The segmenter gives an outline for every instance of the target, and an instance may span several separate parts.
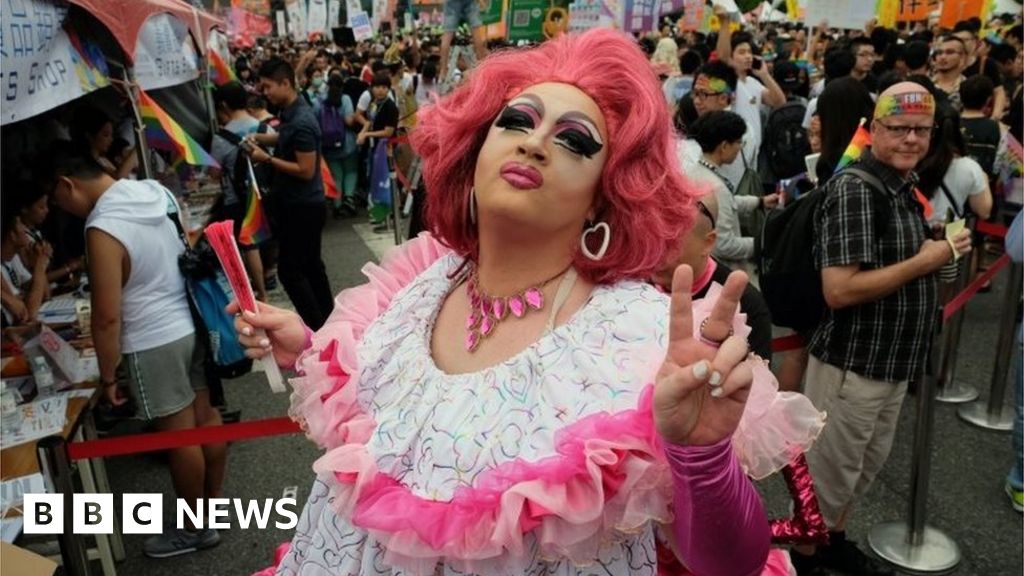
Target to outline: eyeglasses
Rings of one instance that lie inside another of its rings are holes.
[[[713,92],[702,90],[692,90],[693,98],[706,99],[724,94],[724,92]]]
[[[912,131],[918,138],[928,138],[934,129],[934,126],[901,126],[903,125],[892,126],[876,120],[875,122],[897,137],[902,139],[907,137]]]
[[[707,207],[702,201],[697,201],[697,207],[700,212],[709,219],[713,230],[716,226],[716,222],[710,211]]]

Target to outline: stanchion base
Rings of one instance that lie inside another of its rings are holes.
[[[961,554],[957,543],[937,529],[925,526],[921,543],[915,546],[909,544],[909,527],[905,521],[895,521],[876,525],[869,531],[868,540],[871,549],[883,559],[902,569],[917,573],[946,573],[952,571],[960,562]]]
[[[946,388],[938,390],[935,399],[941,403],[958,404],[976,401],[979,396],[979,391],[975,388],[969,385],[958,385],[954,383]]]
[[[1012,407],[1007,406],[1003,406],[1000,412],[996,417],[992,417],[988,412],[987,402],[977,401],[972,403],[961,406],[958,410],[958,416],[963,420],[976,426],[990,430],[999,431],[1008,431],[1012,430],[1014,416]]]

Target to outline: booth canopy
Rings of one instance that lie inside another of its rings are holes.
[[[157,13],[170,13],[187,25],[200,50],[205,51],[210,30],[215,27],[224,27],[223,21],[209,13],[195,8],[183,0],[69,0],[70,4],[81,7],[100,21],[112,34],[130,61],[134,62],[138,36],[146,20]]]

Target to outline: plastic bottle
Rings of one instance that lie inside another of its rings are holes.
[[[34,356],[32,359],[32,371],[36,384],[37,394],[36,399],[46,398],[55,394],[56,390],[54,376],[52,371],[44,356]]]

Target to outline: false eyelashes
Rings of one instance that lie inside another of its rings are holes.
[[[603,145],[590,135],[590,130],[583,125],[573,120],[560,120],[557,124],[555,132],[555,143],[573,153],[589,159],[598,153],[603,149]],[[524,104],[508,106],[501,114],[494,125],[499,128],[524,132],[534,129],[540,122],[540,115],[533,107]]]

